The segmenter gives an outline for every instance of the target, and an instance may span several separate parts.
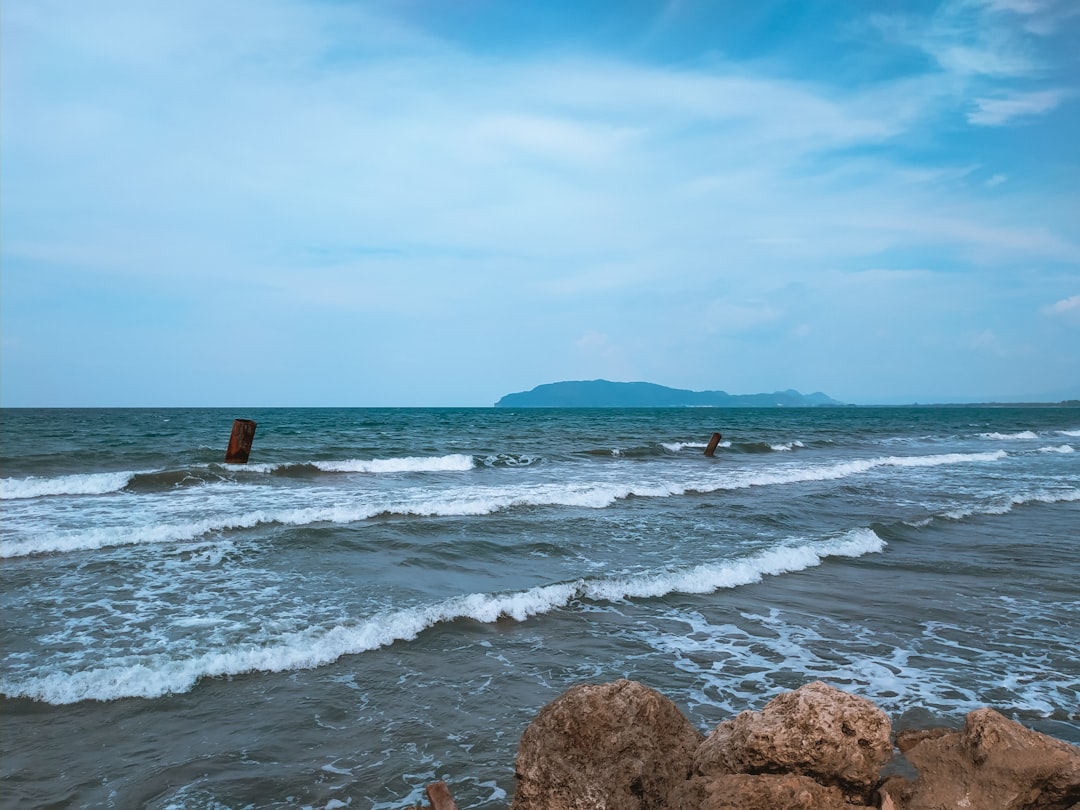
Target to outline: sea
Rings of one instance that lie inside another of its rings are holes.
[[[0,414],[0,806],[6,808],[296,808],[401,810],[422,800],[427,783],[446,780],[460,808],[506,808],[512,799],[517,742],[540,708],[575,684],[634,678],[669,696],[701,731],[818,679],[874,700],[899,727],[960,726],[967,712],[987,705],[1033,729],[1080,744],[1080,407],[923,407],[584,409],[5,409]],[[248,464],[223,463],[234,418],[258,422]],[[704,450],[714,431],[723,438],[712,458]]]

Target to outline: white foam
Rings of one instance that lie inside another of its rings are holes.
[[[854,557],[883,550],[885,542],[869,529],[857,529],[823,542],[794,542],[750,557],[676,571],[648,572],[629,577],[557,583],[509,593],[473,593],[430,604],[378,614],[358,622],[285,634],[271,645],[248,645],[206,652],[178,660],[161,653],[145,657],[143,662],[132,664],[123,659],[78,672],[54,672],[21,680],[0,678],[0,692],[10,697],[25,697],[53,704],[68,704],[88,700],[105,701],[129,697],[154,698],[190,690],[201,678],[233,676],[251,672],[276,672],[323,667],[345,655],[356,654],[398,642],[414,640],[425,628],[465,618],[490,624],[503,617],[519,621],[563,607],[579,599],[618,601],[633,598],[654,598],[673,593],[705,593],[759,581],[763,577],[814,567],[830,556]]]
[[[701,491],[712,491],[716,489],[736,488],[841,479],[867,473],[882,467],[920,468],[954,464],[992,462],[1006,458],[1008,454],[1003,450],[993,452],[971,453],[954,453],[923,456],[896,456],[869,458],[818,466],[789,466],[761,473],[746,473],[728,478],[716,486],[702,488]]]
[[[1075,452],[1075,449],[1070,445],[1065,444],[1057,446],[1049,446],[1040,448],[1038,452],[1045,453],[1050,453],[1069,454]]]
[[[692,568],[652,575],[602,580],[586,585],[583,595],[599,600],[614,601],[629,598],[653,598],[675,593],[701,594],[758,582],[765,576],[771,576],[802,570],[819,565],[825,557],[836,556],[856,557],[882,551],[887,544],[870,529],[861,528],[848,532],[840,537],[822,542],[783,546],[741,560],[699,565]]]
[[[797,441],[775,444],[771,444],[770,447],[773,451],[780,452],[789,452],[796,448],[801,448],[805,446],[801,441],[795,440]]]
[[[1030,503],[1044,503],[1048,504],[1080,501],[1080,489],[1073,489],[1052,492],[1044,491],[1014,495],[1003,499],[980,505],[955,509],[944,513],[942,517],[955,520],[962,520],[973,515],[1000,515],[1010,513],[1015,507]]]
[[[395,473],[402,472],[447,472],[472,470],[475,465],[473,457],[465,454],[452,454],[438,457],[407,457],[383,459],[354,459],[339,461],[316,461],[311,464],[325,472]]]
[[[99,526],[92,529],[46,531],[23,537],[0,539],[0,558],[22,557],[35,554],[76,552],[121,546],[192,541],[209,534],[252,528],[262,524],[305,525],[316,523],[346,524],[363,521],[378,515],[392,514],[438,517],[480,516],[514,508],[562,506],[601,509],[631,497],[665,498],[682,495],[689,491],[707,492],[814,481],[832,480],[863,474],[881,467],[931,467],[950,464],[993,462],[1008,456],[1005,450],[980,453],[959,453],[907,457],[895,456],[866,459],[816,466],[789,465],[765,472],[710,470],[705,478],[627,482],[552,483],[493,487],[461,487],[435,492],[427,488],[413,488],[396,493],[392,499],[375,500],[375,495],[359,493],[345,505],[313,490],[303,494],[305,506],[255,509],[237,514],[232,508],[237,492],[221,490],[224,504],[210,509],[199,505],[199,513],[209,516],[196,519],[159,515],[148,525]]]
[[[242,471],[250,473],[255,473],[270,474],[289,465],[281,463],[249,463],[242,466]]]
[[[673,453],[677,453],[686,448],[699,449],[703,449],[707,447],[707,443],[691,442],[673,442],[669,443],[662,443],[662,447],[666,450]],[[724,441],[717,445],[720,447],[730,447],[730,441]]]
[[[263,524],[306,525],[320,522],[347,523],[361,521],[379,513],[377,509],[330,506],[271,511],[258,510],[234,516],[218,515],[203,519],[170,524],[156,524],[145,526],[112,526],[80,531],[58,531],[15,540],[3,540],[0,544],[0,558],[13,558],[38,554],[79,552],[119,546],[187,542],[215,532],[250,528]]]
[[[1064,430],[1058,431],[1059,434],[1072,437],[1080,437],[1080,429],[1076,430]]]
[[[979,435],[983,438],[997,440],[1027,440],[1040,438],[1035,432],[1029,430],[1006,434],[996,432],[990,433],[983,433]]]
[[[0,499],[8,500],[60,495],[94,495],[105,494],[122,490],[138,472],[110,472],[106,473],[73,474],[54,477],[44,477],[8,478],[0,479]]]
[[[914,635],[904,632],[897,636],[870,617],[863,623],[771,609],[766,616],[743,612],[736,621],[713,624],[700,614],[674,610],[668,618],[683,626],[676,632],[658,632],[646,627],[643,640],[655,649],[675,659],[675,666],[696,676],[692,702],[714,705],[730,717],[749,706],[760,706],[777,693],[788,690],[793,672],[810,679],[824,676],[831,682],[872,695],[893,715],[915,707],[963,716],[966,712],[989,703],[1002,704],[1001,689],[1011,692],[1005,705],[1049,716],[1055,709],[1075,703],[1075,679],[1068,670],[1050,669],[1043,644],[1029,644],[1032,623],[1060,630],[1057,643],[1067,638],[1068,622],[1049,620],[1045,604],[1001,598],[985,600],[972,610],[993,612],[994,620],[985,624],[965,622],[963,610],[956,614],[959,623],[919,622]]]

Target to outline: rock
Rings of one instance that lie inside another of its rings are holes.
[[[954,732],[952,729],[939,727],[928,729],[908,729],[897,733],[895,739],[895,745],[903,754],[915,746],[929,739],[935,739]]]
[[[457,805],[453,798],[448,785],[443,781],[438,781],[427,785],[425,789],[431,806],[432,810],[459,810]]]
[[[907,750],[906,757],[918,770],[919,778],[915,782],[899,777],[891,778],[884,786],[905,810],[937,810],[941,808],[994,808],[998,810],[1068,810],[1080,802],[1080,748],[1028,729],[990,709],[980,709],[967,714],[964,730],[926,738]]]
[[[612,683],[575,686],[543,708],[522,736],[515,765],[517,784],[511,810],[656,810],[679,807],[677,797],[693,770],[693,756],[703,737],[670,700],[649,687],[626,679]]]
[[[891,724],[887,715],[870,701],[817,681],[771,700],[760,713],[748,711],[720,724],[699,748],[695,758],[695,771],[704,776],[731,774],[793,774],[807,776],[824,786],[840,788],[846,798],[856,803],[867,804],[880,779],[880,769],[892,757]]]
[[[807,776],[787,774],[728,774],[694,778],[677,807],[698,810],[858,810],[864,807],[846,803],[840,788],[823,786]]]

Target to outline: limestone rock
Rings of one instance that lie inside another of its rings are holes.
[[[929,739],[935,739],[954,732],[952,729],[941,727],[927,729],[908,729],[897,733],[895,737],[895,745],[903,754],[917,745]]]
[[[822,785],[839,787],[849,800],[866,804],[878,782],[881,768],[892,757],[891,724],[887,715],[870,701],[817,681],[773,699],[759,712],[746,712],[720,724],[699,748],[695,760],[696,772],[704,776],[731,774],[792,774],[808,776]]]
[[[693,769],[693,755],[703,737],[671,701],[654,690],[634,681],[620,680],[612,683],[578,685],[544,707],[522,736],[515,765],[517,784],[511,810],[658,810],[678,807],[677,794],[682,790]]]
[[[821,785],[809,777],[790,774],[726,774],[694,778],[677,807],[698,810],[859,810],[863,807],[846,803],[840,788]]]
[[[889,780],[886,787],[905,810],[937,810],[941,808],[994,808],[998,810],[1068,810],[1080,802],[1080,748],[1028,729],[990,709],[979,709],[968,714],[963,730],[924,739],[907,750],[906,757],[919,771],[919,779],[913,782],[897,777]]]

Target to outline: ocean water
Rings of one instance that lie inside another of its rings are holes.
[[[0,415],[0,807],[157,808],[402,808],[420,799],[425,783],[445,778],[463,809],[508,806],[518,739],[539,708],[575,683],[635,677],[671,697],[701,730],[817,678],[876,700],[900,726],[958,725],[969,710],[986,704],[1040,731],[1080,744],[1080,408],[923,408],[528,410],[479,409],[5,410]],[[250,464],[222,463],[233,418],[258,421]],[[702,452],[715,429],[725,438],[713,459]]]

